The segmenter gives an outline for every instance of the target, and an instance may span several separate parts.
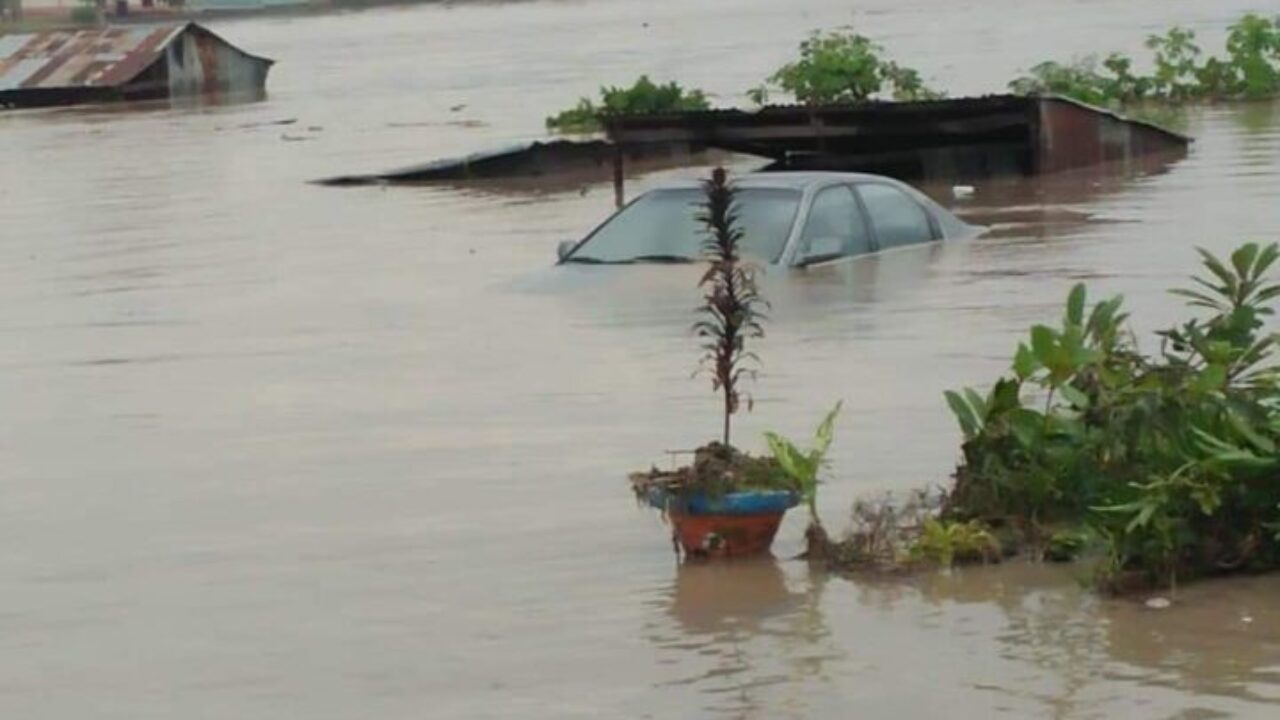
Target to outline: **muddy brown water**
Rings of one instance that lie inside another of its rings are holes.
[[[436,6],[214,24],[234,43],[278,59],[267,101],[251,105],[15,112],[0,117],[0,714],[14,718],[821,717],[1272,718],[1280,711],[1280,577],[1246,578],[1187,587],[1165,612],[1084,592],[1070,569],[1026,566],[974,569],[887,582],[824,577],[791,560],[678,568],[659,520],[630,502],[623,474],[716,433],[716,404],[705,382],[688,380],[697,354],[685,331],[694,297],[688,267],[550,268],[556,242],[578,237],[611,209],[611,189],[601,184],[541,193],[439,188],[323,189],[305,180],[423,161],[537,136],[543,115],[604,83],[627,83],[640,71],[706,88],[728,105],[788,55],[807,29],[854,22],[953,94],[995,91],[1018,70],[1046,57],[1138,47],[1145,34],[1182,22],[1217,46],[1230,19],[1268,3],[1149,0],[942,2],[611,1]],[[1097,295],[1123,292],[1144,332],[1179,317],[1179,304],[1163,292],[1194,269],[1194,244],[1221,251],[1246,238],[1275,239],[1280,228],[1280,106],[1260,104],[1192,109],[1186,129],[1198,139],[1187,159],[1158,173],[984,185],[958,210],[999,223],[981,240],[908,250],[811,273],[772,272],[765,288],[775,305],[753,412],[737,421],[740,443],[757,447],[764,428],[803,436],[837,398],[846,401],[822,513],[838,527],[855,497],[946,481],[959,439],[940,392],[994,377],[1027,324],[1056,317],[1070,284],[1084,278]],[[800,516],[788,519],[776,545],[781,559],[800,548]]]

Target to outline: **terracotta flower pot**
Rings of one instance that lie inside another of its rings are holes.
[[[648,494],[648,504],[665,512],[673,527],[673,537],[685,554],[692,557],[735,557],[761,554],[768,552],[786,510],[796,505],[800,499],[795,492],[770,490],[731,492],[715,498],[699,493],[686,496],[677,495],[653,487]]]

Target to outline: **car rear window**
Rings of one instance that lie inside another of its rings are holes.
[[[671,258],[699,259],[702,255],[701,246],[707,235],[703,225],[698,221],[704,196],[699,189],[653,190],[637,199],[596,230],[567,260],[597,262],[627,262],[635,260]],[[764,262],[775,262],[784,250],[799,204],[799,191],[783,189],[744,188],[737,191],[735,203],[738,225],[743,231],[741,242],[743,254]]]

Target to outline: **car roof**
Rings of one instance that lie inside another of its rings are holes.
[[[733,177],[733,181],[738,187],[805,190],[811,187],[839,182],[882,181],[898,184],[895,180],[884,176],[862,173],[820,171],[782,171],[778,172],[755,172]],[[661,184],[655,190],[697,188],[701,186],[700,181],[691,179],[673,181]]]

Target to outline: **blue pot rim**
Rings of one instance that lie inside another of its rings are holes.
[[[678,495],[657,487],[651,487],[646,497],[650,506],[669,512],[673,511],[691,515],[754,515],[784,512],[798,504],[800,500],[798,493],[786,490],[748,490],[728,493],[714,498],[700,492],[687,495]]]

